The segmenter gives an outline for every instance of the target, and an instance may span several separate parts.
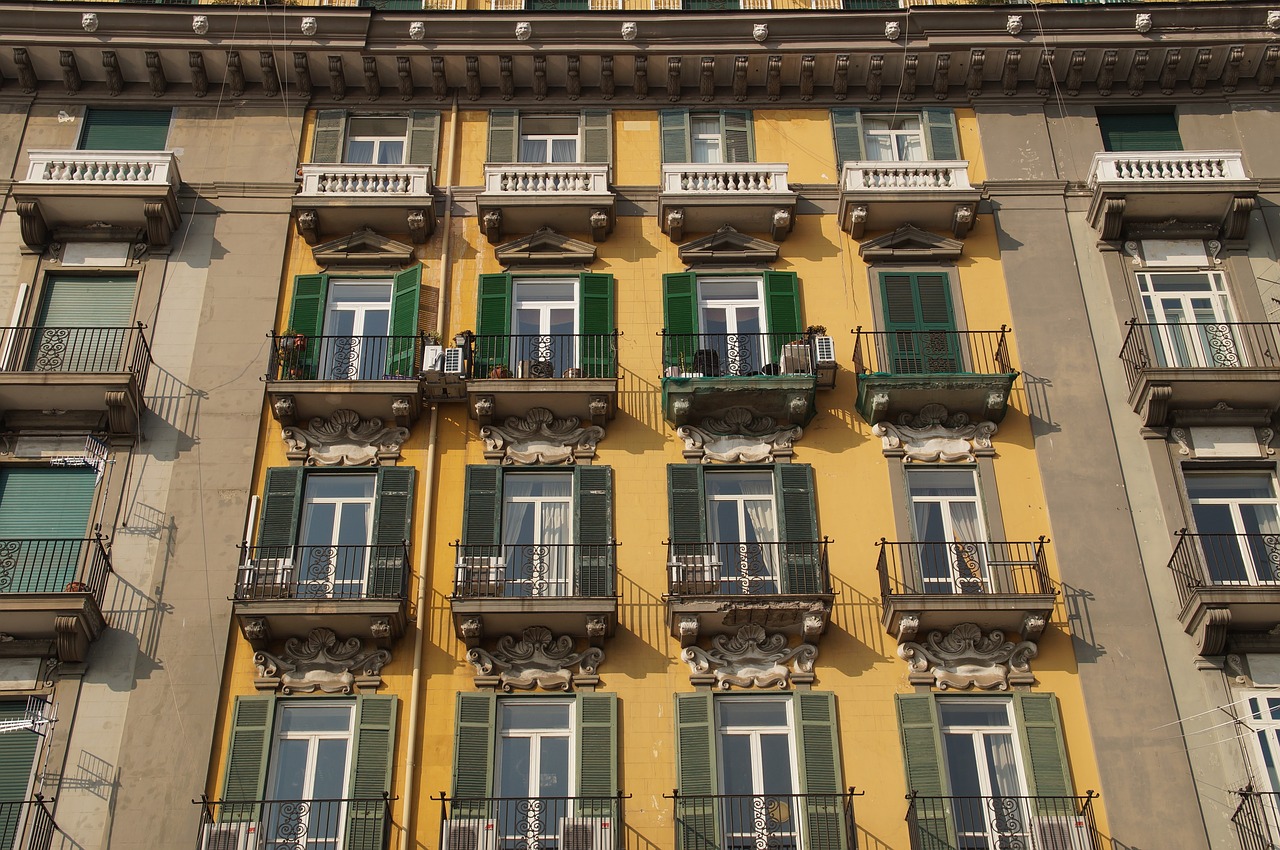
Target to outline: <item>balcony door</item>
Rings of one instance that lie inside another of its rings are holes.
[[[705,476],[709,543],[713,543],[713,563],[718,567],[720,592],[750,594],[780,593],[778,542],[780,538],[774,487],[774,474],[770,471],[718,471]]]
[[[1155,365],[1163,367],[1208,368],[1248,366],[1242,361],[1243,347],[1232,324],[1234,320],[1223,273],[1206,272],[1179,272],[1139,273],[1137,277],[1146,321],[1152,324],[1151,335]]]
[[[1280,582],[1280,517],[1274,476],[1268,472],[1189,472],[1184,476],[1193,520],[1210,580],[1215,584],[1270,584]]]
[[[956,373],[963,370],[961,353],[952,304],[949,278],[946,273],[882,273],[880,277],[885,329],[887,333],[887,350],[881,352],[879,370],[896,374],[917,374]]]
[[[346,822],[343,800],[346,796],[353,736],[354,704],[316,702],[309,705],[282,705],[279,709],[266,798],[279,803],[265,810],[261,840],[266,850],[336,850],[343,847],[343,832]],[[290,806],[288,801],[297,801],[298,805]]]
[[[408,120],[404,117],[369,116],[365,117],[353,117],[348,120],[345,157],[344,162],[354,164],[400,165],[404,162]]]
[[[921,115],[917,114],[889,115],[864,114],[862,119],[866,148],[866,159],[874,161],[918,161],[926,159],[924,132]]]
[[[495,814],[498,822],[500,850],[537,847],[543,850],[558,850],[562,819],[568,814],[569,797],[574,793],[575,740],[572,727],[573,705],[572,701],[526,700],[501,700],[497,707],[498,730],[496,776],[497,797]]]
[[[1249,846],[1267,847],[1269,842],[1263,836],[1280,836],[1280,695],[1254,692],[1248,695],[1242,715],[1243,724],[1248,729],[1248,760],[1252,768],[1250,786],[1258,792],[1256,821],[1247,824],[1254,832],[1258,844]]]
[[[729,375],[746,375],[758,373],[771,361],[765,335],[768,329],[761,279],[755,277],[699,279],[698,284],[700,324],[703,336],[693,358],[692,371],[706,376]]]
[[[520,163],[578,163],[579,131],[580,116],[551,116],[521,115],[519,122],[520,133],[518,154]]]
[[[774,850],[797,850],[801,845],[799,799],[794,796],[800,786],[791,722],[791,701],[784,699],[725,699],[716,701],[720,778],[723,795],[720,814],[724,850],[753,850],[762,846]]]
[[[301,515],[298,561],[295,565],[299,597],[361,598],[364,594],[369,551],[372,535],[377,476],[370,474],[317,474],[306,476]]]
[[[10,466],[0,469],[0,592],[54,593],[63,591],[71,582],[76,581],[96,493],[97,477],[95,469],[87,466],[50,467]]]
[[[507,596],[560,597],[573,595],[573,473],[523,473],[506,475],[503,490],[502,534]]]
[[[577,346],[578,310],[577,280],[517,279],[513,280],[513,330],[511,359],[517,368],[517,377],[538,378],[564,377],[566,371],[579,365]]]
[[[976,471],[971,468],[909,468],[907,472],[908,491],[911,503],[916,559],[922,593],[931,594],[971,594],[990,593],[993,588],[987,564],[987,536],[979,499]]]
[[[42,294],[25,367],[29,371],[52,372],[84,372],[97,373],[122,371],[127,368],[122,356],[130,337],[136,282],[134,278],[86,278],[50,277]]]
[[[955,699],[938,701],[945,768],[952,796],[952,813],[958,850],[1003,850],[1007,848],[1036,846],[1030,833],[1031,821],[1017,732],[1008,700]]]
[[[0,850],[19,850],[27,845],[24,841],[15,843],[31,826],[30,807],[16,804],[30,799],[31,782],[41,737],[28,729],[16,729],[0,735]],[[26,715],[27,698],[0,700],[0,723],[21,721]]]
[[[389,358],[389,342],[393,286],[391,280],[334,281],[329,284],[320,363],[322,380],[374,380],[383,378],[388,372]]]

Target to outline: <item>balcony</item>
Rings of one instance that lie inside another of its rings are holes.
[[[518,544],[466,545],[456,542],[455,585],[451,603],[456,632],[470,646],[477,646],[483,636],[517,635],[530,626],[545,626],[554,633],[587,638],[597,646],[614,633],[617,621],[617,598],[615,586],[617,544]]]
[[[797,193],[788,189],[788,164],[742,163],[714,164],[662,164],[662,184],[659,200],[659,222],[672,241],[682,241],[687,233],[712,233],[727,225],[744,232],[759,233],[768,232],[775,242],[781,242],[792,229]]]
[[[410,568],[408,542],[393,545],[291,546],[258,546],[243,548],[232,606],[243,635],[259,648],[269,641],[293,637],[304,638],[314,629],[324,627],[344,635],[367,635],[381,642],[393,641],[404,632]]]
[[[500,242],[504,234],[531,233],[545,226],[561,232],[590,232],[594,241],[602,243],[613,228],[615,200],[609,185],[609,165],[605,163],[507,163],[484,165],[485,188],[476,198],[479,217],[487,239],[492,243]]]
[[[202,809],[196,850],[249,850],[284,850],[288,848],[362,848],[366,850],[389,850],[392,815],[389,799],[385,796],[373,798],[233,801],[197,801]],[[345,844],[339,839],[346,835]]]
[[[1231,819],[1235,828],[1241,850],[1271,850],[1280,845],[1280,794],[1273,792],[1260,792],[1247,789],[1237,792],[1241,800]]]
[[[854,850],[857,846],[854,811],[854,791],[850,789],[846,793],[822,794],[719,795],[671,795],[674,818],[676,850],[711,850],[715,848],[769,848],[779,850],[800,850],[804,848],[826,848],[830,850]]]
[[[1220,655],[1225,652],[1229,635],[1244,633],[1265,633],[1280,623],[1280,547],[1280,534],[1194,534],[1182,529],[1177,534],[1178,539],[1168,566],[1173,573],[1181,607],[1179,618],[1186,632],[1198,640],[1200,656]]]
[[[504,797],[474,798],[450,798],[442,794],[440,799],[442,832],[439,847],[454,850],[458,848],[476,848],[480,850],[511,850],[515,848],[536,848],[540,850],[621,850],[624,836],[623,797],[553,797],[527,798]]]
[[[1104,845],[1097,828],[1092,803],[1098,796],[1092,792],[1083,797],[1019,796],[981,797],[924,797],[911,792],[906,819],[909,828],[911,850],[933,850],[937,848],[1024,848],[1028,850],[1098,850]]]
[[[957,238],[963,238],[972,226],[982,193],[969,184],[968,161],[926,161],[908,162],[849,161],[842,165],[839,222],[856,239],[862,239],[867,232],[890,231],[907,224],[934,231],[948,230]]]
[[[1247,177],[1240,151],[1190,151],[1176,152],[1097,153],[1093,158],[1087,184],[1093,195],[1087,219],[1105,241],[1146,236],[1240,239],[1244,236],[1250,212],[1256,207],[1259,183]]]
[[[175,152],[30,150],[27,176],[12,188],[21,223],[23,241],[30,247],[39,250],[52,240],[60,240],[101,221],[121,230],[118,241],[145,241],[154,246],[167,246],[181,221],[176,197],[180,184]]]
[[[346,235],[367,227],[381,233],[408,233],[415,244],[423,244],[434,230],[435,220],[432,167],[424,165],[371,165],[349,164],[323,165],[301,165],[297,173],[301,184],[293,202],[299,233],[313,246],[325,238]]]
[[[864,331],[860,326],[855,330],[854,365],[857,383],[857,409],[867,422],[895,421],[904,414],[915,415],[927,404],[942,404],[951,414],[964,413],[973,421],[1001,422],[1007,412],[1010,392],[1018,372],[1011,366],[1006,326],[997,331]]]
[[[32,799],[19,801],[0,801],[0,841],[6,842],[4,846],[20,850],[49,850],[56,828],[51,809],[53,801],[47,801],[39,794]]]
[[[1130,390],[1129,403],[1147,426],[1232,424],[1266,426],[1280,404],[1280,323],[1255,323],[1151,324],[1132,320],[1120,355]]]
[[[363,418],[393,419],[402,427],[409,427],[421,411],[423,360],[427,341],[425,335],[403,336],[317,336],[270,334],[271,343],[266,374],[267,392],[275,417],[284,425],[310,421],[312,417],[327,417],[340,408],[353,410]],[[443,385],[447,378],[436,370],[435,383]]]
[[[674,425],[696,424],[705,417],[719,417],[730,407],[746,407],[757,416],[770,416],[782,426],[806,425],[816,413],[816,392],[820,370],[832,375],[834,384],[834,365],[815,341],[821,338],[806,334],[798,338],[793,333],[674,334],[663,331],[663,415]]]
[[[667,599],[668,627],[684,647],[694,644],[699,637],[735,633],[742,625],[756,624],[770,631],[801,635],[805,640],[816,641],[827,628],[834,598],[828,567],[827,548],[829,539],[819,541],[667,543],[668,594]]]
[[[32,647],[31,655],[44,654],[51,646],[61,661],[84,662],[90,644],[101,635],[105,627],[102,605],[108,575],[112,572],[111,557],[103,537],[83,539],[0,539],[0,620],[4,625],[4,632],[19,641],[42,645]]]
[[[1053,611],[1056,595],[1047,567],[1044,537],[1032,542],[917,543],[880,541],[877,565],[883,606],[882,621],[889,634],[900,641],[916,640],[918,635],[938,630],[947,631],[962,623],[975,623],[985,630],[995,629],[1021,634],[1024,640],[1038,641]]]
[[[546,408],[557,418],[577,417],[601,426],[616,413],[618,361],[617,333],[608,334],[532,334],[467,336],[465,350],[470,415],[486,425],[514,416],[523,417],[533,408]]]

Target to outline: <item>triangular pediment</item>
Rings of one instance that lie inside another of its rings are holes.
[[[864,259],[918,260],[923,259],[954,259],[961,256],[963,245],[961,240],[946,237],[906,224],[894,231],[860,243],[859,252]]]
[[[597,253],[594,245],[562,235],[548,227],[544,227],[530,235],[495,247],[495,256],[504,267],[519,266],[587,266],[594,262]]]
[[[767,264],[777,261],[779,249],[777,244],[741,233],[729,225],[724,225],[716,232],[681,245],[678,250],[682,261],[687,265],[728,264]]]
[[[414,260],[414,246],[390,239],[366,228],[343,237],[315,245],[312,250],[316,262],[322,268],[337,266],[345,267],[382,268],[403,268]]]

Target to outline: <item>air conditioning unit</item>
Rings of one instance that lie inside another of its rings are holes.
[[[252,598],[277,598],[288,595],[293,576],[293,563],[291,558],[262,558],[250,561],[246,577],[246,593]]]
[[[497,850],[498,841],[496,823],[493,819],[464,818],[448,820],[444,825],[443,837],[441,850]]]
[[[820,335],[813,338],[816,361],[817,385],[822,388],[834,388],[836,373],[836,358],[834,340],[831,336]]]
[[[230,822],[208,823],[204,825],[201,835],[200,850],[257,850],[261,845],[259,840],[258,823],[250,821]]]
[[[427,373],[439,373],[443,371],[444,363],[444,347],[437,345],[425,345],[423,348],[423,371]]]
[[[612,819],[607,817],[567,817],[562,820],[559,835],[559,850],[615,850],[617,845]]]
[[[783,374],[808,374],[814,372],[809,344],[802,342],[784,344],[781,348],[780,367]]]
[[[505,559],[500,556],[479,556],[470,555],[459,557],[457,566],[458,593],[463,596],[503,596],[506,577]]]
[[[722,564],[713,554],[674,554],[668,565],[671,576],[671,589],[673,594],[682,595],[703,595],[712,593],[717,589]]]
[[[1035,821],[1035,850],[1092,850],[1093,846],[1088,835],[1088,828],[1084,818],[1069,814],[1038,817]]]
[[[443,374],[452,375],[463,375],[464,371],[464,362],[463,349],[459,347],[448,347],[443,350],[442,367]]]

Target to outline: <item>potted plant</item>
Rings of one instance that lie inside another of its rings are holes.
[[[492,366],[489,373],[489,378],[496,379],[509,378],[511,377],[511,373],[507,366],[503,364]]]
[[[279,346],[282,351],[300,351],[305,349],[307,344],[307,336],[304,334],[291,328],[287,328],[280,336],[279,342]]]

